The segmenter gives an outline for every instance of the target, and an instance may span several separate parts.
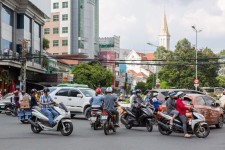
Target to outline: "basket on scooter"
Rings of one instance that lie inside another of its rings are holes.
[[[18,110],[18,119],[20,120],[24,120],[25,119],[25,115],[23,110]]]

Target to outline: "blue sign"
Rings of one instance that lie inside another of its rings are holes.
[[[126,73],[127,69],[126,64],[119,64],[119,69],[120,73]]]

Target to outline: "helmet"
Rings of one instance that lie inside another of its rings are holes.
[[[159,96],[158,95],[158,93],[153,93],[153,97]]]
[[[169,91],[168,94],[170,97],[175,96],[177,94],[173,91]]]
[[[107,93],[111,93],[113,90],[111,87],[107,87],[106,90]]]
[[[136,91],[136,95],[138,93],[142,93],[140,89],[137,89]]]
[[[133,89],[132,94],[136,94],[136,90],[134,90]]]
[[[32,89],[31,92],[31,94],[36,93],[38,91],[36,89]]]
[[[183,95],[186,95],[182,92],[179,92],[174,96],[179,97]]]
[[[97,94],[100,94],[101,93],[101,89],[99,88],[98,88],[95,90]]]
[[[43,92],[49,92],[50,91],[49,88],[45,87],[43,90]]]

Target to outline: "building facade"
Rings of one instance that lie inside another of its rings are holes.
[[[159,46],[163,46],[164,47],[168,50],[170,49],[170,36],[168,28],[167,21],[165,13],[164,14],[163,20],[162,24],[161,31],[159,35]]]
[[[50,53],[55,55],[72,54],[84,53],[88,55],[89,58],[94,58],[94,56],[98,54],[99,50],[99,0],[51,0],[51,17],[44,27],[44,36],[50,41],[50,45],[47,51]]]
[[[19,80],[21,64],[19,58],[21,55],[22,49],[20,41],[24,39],[28,39],[27,53],[29,54],[26,56],[36,56],[34,57],[30,57],[27,61],[27,80],[34,79],[34,75],[39,73],[43,73],[46,71],[42,67],[41,62],[42,64],[41,54],[42,56],[42,39],[43,37],[42,30],[45,20],[49,18],[50,12],[48,6],[50,6],[50,1],[42,0],[0,0],[0,13],[1,11],[0,20],[1,20],[0,27],[0,39],[1,37],[0,44],[1,52],[0,71],[1,69],[0,78],[0,90],[4,92],[9,92],[9,86],[16,86],[13,84],[18,84]]]

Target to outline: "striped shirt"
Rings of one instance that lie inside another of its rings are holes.
[[[53,102],[50,96],[48,95],[43,94],[42,96],[41,94],[40,101],[42,103],[48,103]],[[50,108],[49,105],[41,105],[41,109],[46,109]]]

